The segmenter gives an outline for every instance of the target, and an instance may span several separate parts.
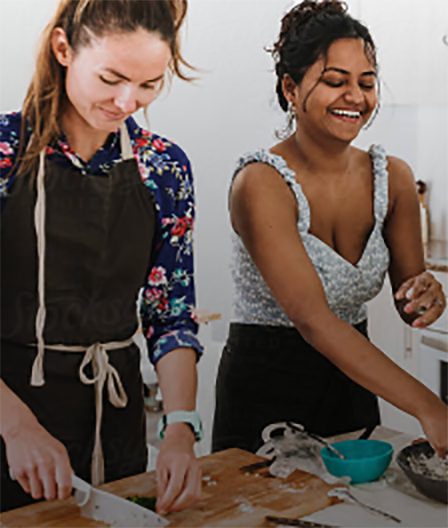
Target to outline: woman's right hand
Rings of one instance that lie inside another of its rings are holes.
[[[423,414],[419,420],[427,439],[435,450],[439,457],[444,458],[448,455],[448,407],[441,399],[432,406],[430,411]]]
[[[67,451],[64,445],[49,433],[39,422],[28,406],[0,379],[0,433],[5,443],[7,460],[11,477],[19,482],[23,489],[35,499],[65,499],[69,497],[72,489],[71,478],[73,472]]]
[[[71,479],[72,471],[68,454],[64,445],[54,437],[34,419],[27,426],[23,426],[18,430],[3,435],[6,447],[6,454],[10,470],[11,477],[18,481],[22,488],[35,499],[44,498],[48,500],[57,499],[65,499],[69,497],[72,489]]]

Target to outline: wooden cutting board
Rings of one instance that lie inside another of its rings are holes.
[[[327,493],[333,487],[314,475],[296,469],[286,480],[271,476],[268,469],[262,469],[253,473],[239,470],[243,466],[265,460],[253,454],[239,449],[229,449],[199,459],[203,474],[202,498],[196,506],[187,510],[166,515],[171,527],[212,527],[216,526],[251,527],[272,526],[264,520],[266,515],[294,517],[301,517],[336,503],[340,499],[328,497]],[[65,501],[42,502],[7,512],[0,516],[1,525],[5,527],[90,527],[107,526],[102,523],[81,517],[73,498]],[[103,485],[100,489],[125,497],[135,495],[152,496],[156,495],[156,479],[154,471],[138,475]]]

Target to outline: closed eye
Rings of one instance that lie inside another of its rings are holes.
[[[327,85],[331,87],[339,87],[343,85],[343,83],[342,81],[334,82],[336,81],[323,80],[323,82]]]
[[[100,79],[106,84],[111,85],[116,85],[120,82],[119,80],[115,80],[109,79],[100,75]]]
[[[322,82],[327,85],[331,87],[336,87],[334,88],[341,87],[344,83],[344,81],[332,81],[323,79]],[[367,90],[371,90],[375,88],[375,84],[373,83],[369,83],[361,82],[363,83],[359,83],[359,85],[362,89]]]
[[[375,84],[365,83],[360,83],[360,87],[366,90],[371,90],[375,88]]]

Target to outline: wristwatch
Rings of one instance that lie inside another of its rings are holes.
[[[197,411],[184,411],[180,410],[178,411],[173,411],[167,414],[164,414],[158,423],[158,435],[160,439],[163,439],[165,430],[167,426],[173,423],[179,423],[179,422],[188,424],[192,429],[195,435],[196,441],[200,441],[203,436],[201,417]]]

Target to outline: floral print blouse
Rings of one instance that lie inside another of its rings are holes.
[[[198,326],[195,315],[195,292],[193,270],[193,227],[195,207],[193,181],[189,160],[181,148],[170,141],[142,128],[130,117],[126,122],[134,152],[144,184],[155,197],[157,213],[157,224],[152,253],[153,266],[142,288],[140,299],[140,312],[143,330],[146,335],[150,360],[153,364],[170,351],[179,347],[193,348],[199,357],[203,352],[197,337]],[[110,135],[104,145],[86,163],[71,149],[64,134],[45,150],[49,159],[63,167],[74,166],[84,174],[102,175],[112,169],[121,159],[119,132]],[[0,207],[4,207],[11,189],[14,184],[15,174],[9,174],[18,149],[22,117],[20,111],[7,114],[0,114]]]

